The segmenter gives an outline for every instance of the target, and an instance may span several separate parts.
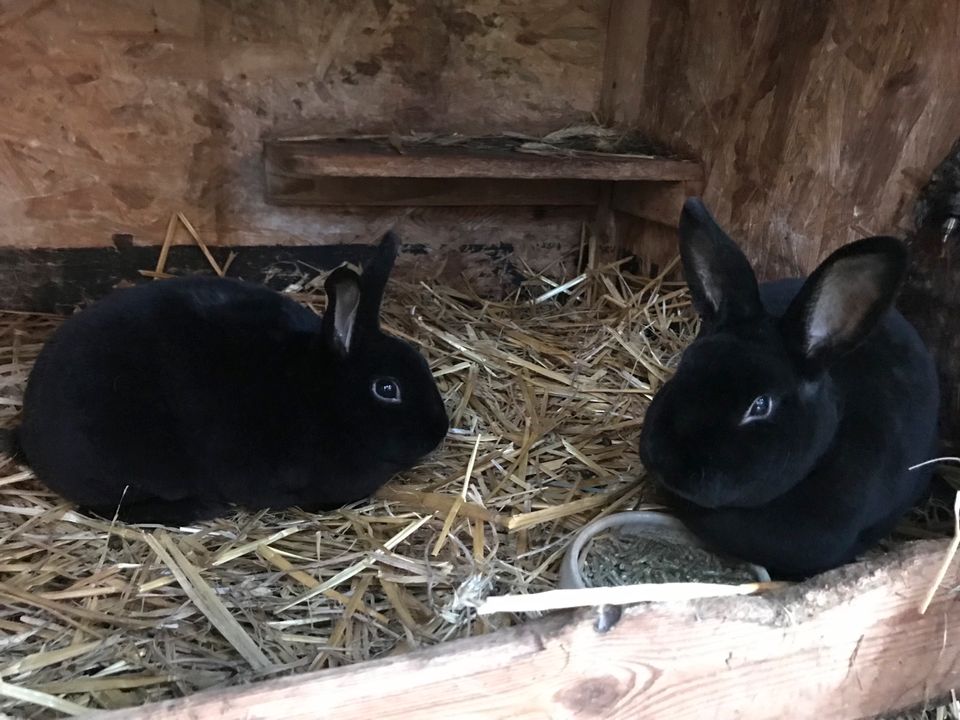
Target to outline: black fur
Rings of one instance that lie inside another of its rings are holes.
[[[657,393],[647,413],[639,447],[643,463],[673,498],[690,528],[718,549],[766,566],[779,577],[804,577],[849,561],[891,531],[896,522],[927,490],[931,469],[907,470],[911,466],[934,456],[939,395],[933,360],[915,331],[892,305],[906,267],[904,245],[891,238],[870,238],[846,245],[828,258],[807,280],[792,279],[759,285],[744,256],[697,199],[686,204],[681,229],[684,266],[696,308],[709,307],[699,336],[685,352],[674,377]],[[773,398],[773,412],[766,419],[743,421],[755,397],[766,394]],[[703,287],[715,288],[713,301],[705,297]],[[703,261],[695,265],[686,261],[692,255]]]
[[[327,282],[329,308],[322,319],[287,297],[262,287],[227,279],[189,278],[153,282],[114,293],[66,321],[43,348],[28,381],[19,440],[26,459],[43,482],[68,499],[97,514],[135,522],[181,523],[223,514],[233,503],[251,509],[299,506],[309,510],[329,509],[368,496],[397,472],[407,468],[440,443],[449,424],[442,401],[424,357],[406,343],[379,331],[376,311],[398,248],[398,240],[389,233],[362,277],[344,267],[332,273]],[[381,375],[398,380],[402,402],[388,405],[373,395],[372,384]],[[345,316],[339,333],[334,321],[337,302],[352,303],[359,297],[366,310]]]
[[[7,455],[12,458],[18,459],[20,452],[17,428],[0,428],[0,452]]]

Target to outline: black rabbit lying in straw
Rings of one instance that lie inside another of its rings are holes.
[[[116,292],[64,322],[42,350],[29,379],[17,441],[26,460],[47,486],[92,512],[133,522],[179,523],[221,515],[233,504],[252,509],[298,506],[310,510],[329,509],[367,496],[438,445],[449,426],[443,403],[425,359],[408,344],[379,330],[380,301],[398,250],[398,238],[388,233],[361,276],[342,266],[325,281],[329,308],[322,318],[288,298],[260,286],[219,278],[185,278],[151,283]]]
[[[934,363],[915,330],[891,305],[907,268],[905,245],[890,237],[873,237],[854,242],[834,252],[806,281],[792,279],[759,285],[747,260],[698,199],[685,203],[680,223],[681,258],[694,305],[702,320],[701,333],[684,353],[674,377],[661,388],[648,409],[640,441],[641,461],[669,494],[691,529],[719,550],[766,566],[780,577],[803,577],[847,562],[885,536],[928,488],[931,469],[907,469],[934,456],[939,395]]]

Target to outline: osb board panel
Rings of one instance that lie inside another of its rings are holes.
[[[163,216],[176,204],[201,221],[213,214],[197,207],[206,180],[192,153],[210,140],[205,53],[199,39],[203,22],[198,8],[182,2],[176,8],[132,2],[86,2],[82,3],[12,2],[0,5],[0,96],[4,99],[0,129],[0,245],[59,246],[107,243],[113,232],[162,233]]]
[[[960,3],[924,0],[859,3],[774,0],[615,0],[609,41],[603,105],[608,116],[635,125],[672,144],[701,156],[706,166],[706,198],[720,219],[743,242],[766,276],[808,271],[830,251],[859,236],[902,230],[917,190],[960,133],[960,75],[956,65],[960,42]]]
[[[212,245],[250,245],[365,241],[398,222],[418,242],[441,244],[450,232],[450,217],[439,215],[439,239],[433,239],[433,216],[424,213],[410,220],[402,209],[361,212],[267,207],[263,200],[261,138],[267,134],[308,127],[328,132],[540,130],[571,122],[596,108],[601,83],[608,0],[511,2],[492,0],[369,0],[248,2],[241,0],[86,0],[82,2],[23,0],[0,4],[0,97],[5,98],[0,131],[0,246],[31,247],[108,246],[113,233],[130,233],[137,244],[158,243],[171,210],[185,211]],[[459,225],[466,242],[495,242],[516,215],[467,215]],[[579,217],[546,226],[552,240],[574,242],[579,233]],[[538,227],[532,218],[511,232],[528,235]]]

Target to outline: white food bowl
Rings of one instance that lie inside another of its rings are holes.
[[[577,534],[567,550],[560,569],[559,588],[564,589],[578,589],[587,587],[580,571],[580,562],[583,551],[590,539],[604,530],[615,529],[621,534],[648,536],[682,545],[697,547],[714,552],[700,540],[678,519],[658,511],[643,510],[617,513],[596,520],[583,527]],[[770,582],[770,576],[766,569],[754,564],[746,563],[752,571],[757,582]]]

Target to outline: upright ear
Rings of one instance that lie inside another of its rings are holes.
[[[353,270],[342,266],[333,271],[325,280],[325,290],[327,297],[327,307],[322,322],[322,334],[324,343],[342,357],[347,356],[351,349],[361,296],[359,276]]]
[[[780,321],[781,331],[788,348],[803,370],[810,373],[818,372],[842,355],[851,351],[870,333],[893,302],[906,273],[907,263],[907,249],[903,243],[893,237],[870,237],[849,244],[832,253],[808,278]]]
[[[684,204],[679,224],[680,252],[685,277],[689,287],[695,309],[706,323],[715,325],[752,319],[763,314],[756,277],[747,259],[734,242],[719,226],[699,198],[689,198]]]
[[[358,320],[362,327],[368,327],[375,328],[379,326],[379,316],[382,297],[401,244],[398,236],[391,231],[382,236],[376,255],[364,266],[361,281],[362,289],[358,314]]]

